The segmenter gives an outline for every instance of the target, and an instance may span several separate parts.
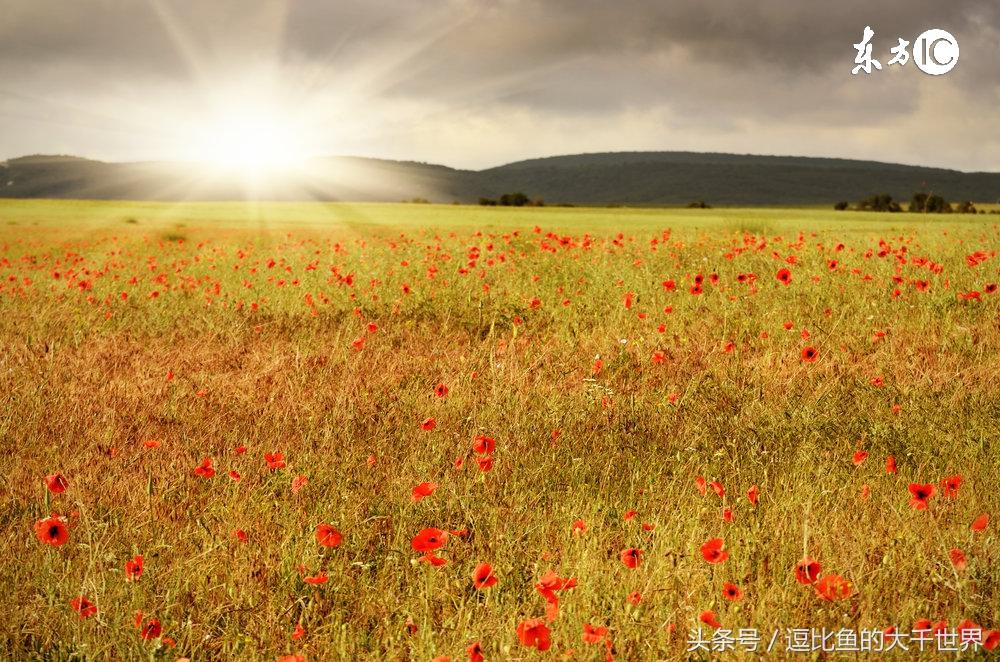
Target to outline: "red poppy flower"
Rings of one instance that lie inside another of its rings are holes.
[[[954,475],[942,479],[941,484],[943,496],[952,498],[957,497],[958,491],[962,481],[962,475]]]
[[[718,481],[713,481],[708,485],[720,498],[724,497],[725,491],[723,485]]]
[[[707,487],[706,479],[702,476],[697,476],[694,480],[696,488],[703,497],[707,493],[706,485]]]
[[[517,636],[521,644],[528,647],[534,647],[541,651],[545,651],[549,649],[551,644],[550,636],[550,632],[543,619],[539,618],[525,620],[518,624],[516,630]]]
[[[495,440],[491,437],[483,435],[479,435],[475,437],[473,445],[473,451],[477,454],[484,455],[488,455],[493,453],[495,449]]]
[[[791,283],[792,279],[792,274],[787,268],[783,268],[777,271],[776,276],[777,280],[787,286]]]
[[[855,452],[853,456],[852,461],[855,466],[859,466],[866,460],[870,453],[860,450]]]
[[[608,628],[603,626],[595,627],[586,622],[583,626],[582,640],[586,643],[593,644],[597,644],[601,642],[608,632]]]
[[[726,581],[723,586],[722,593],[723,597],[731,601],[739,601],[743,596],[742,590],[736,585]]]
[[[993,651],[1000,646],[1000,630],[990,630],[984,634],[983,646],[986,651]]]
[[[712,564],[716,564],[724,562],[729,556],[728,551],[723,550],[724,542],[723,538],[714,538],[709,540],[701,546],[700,551],[705,561]]]
[[[241,480],[241,475],[235,470],[229,470],[228,475],[233,481],[237,481],[237,482]]]
[[[969,528],[974,532],[980,532],[984,531],[987,527],[989,522],[989,514],[983,513],[974,519]]]
[[[908,489],[912,496],[909,503],[914,509],[921,510],[926,510],[928,506],[928,500],[935,492],[935,488],[933,484],[924,484],[910,483]]]
[[[433,430],[436,426],[436,420],[432,417],[427,417],[421,424],[421,429],[427,431]]]
[[[448,387],[444,383],[439,383],[435,388],[435,395],[442,398],[447,396],[449,391]]]
[[[142,555],[136,555],[130,560],[126,561],[124,569],[126,581],[134,581],[139,579],[142,574],[144,566],[144,560]]]
[[[578,584],[575,578],[565,578],[559,577],[554,571],[550,570],[543,574],[535,585],[535,589],[541,594],[548,604],[546,611],[547,620],[553,621],[557,618],[559,601],[555,591],[572,589]]]
[[[587,526],[583,519],[576,519],[571,526],[571,530],[574,535],[578,535],[583,533],[587,530]]]
[[[150,640],[160,637],[162,630],[160,622],[156,619],[149,619],[141,629],[140,633],[141,639]]]
[[[801,356],[802,360],[808,363],[812,363],[816,361],[818,357],[818,350],[814,347],[808,346],[803,348],[801,352]]]
[[[957,548],[952,548],[949,552],[950,559],[955,569],[961,572],[967,567],[967,558],[963,551]]]
[[[630,569],[634,569],[640,565],[642,560],[642,554],[641,550],[634,548],[628,548],[621,551],[620,555],[620,559],[623,564]]]
[[[157,440],[144,440],[142,443],[145,448],[150,449],[156,448],[161,445],[161,441]]]
[[[248,539],[248,534],[244,530],[240,529],[235,529],[233,532],[233,536],[240,542],[246,543]]]
[[[491,587],[497,583],[498,579],[493,573],[492,565],[485,563],[480,563],[474,570],[472,575],[473,583],[476,589],[480,590]]]
[[[930,632],[932,628],[932,624],[930,620],[926,618],[916,619],[911,627],[911,632]]]
[[[492,470],[494,462],[494,458],[491,456],[484,457],[480,457],[475,459],[480,470],[484,472],[488,472]]]
[[[540,578],[536,586],[539,591],[546,590],[553,591],[573,588],[577,586],[577,582],[576,578],[570,577],[566,578],[560,577],[552,570],[547,570]]]
[[[307,485],[309,481],[307,477],[303,475],[298,475],[292,479],[291,486],[291,490],[293,494],[297,494],[303,487]]]
[[[466,650],[469,656],[469,662],[484,662],[484,657],[482,653],[481,642],[474,642],[468,646]]]
[[[896,461],[893,455],[888,455],[886,461],[886,474],[897,474],[897,468]]]
[[[60,494],[65,492],[68,486],[68,480],[60,473],[55,473],[45,477],[45,483],[49,491],[55,494]]]
[[[759,497],[759,488],[757,485],[753,485],[748,491],[747,496],[748,499],[753,506],[757,505]]]
[[[195,474],[207,479],[216,476],[216,471],[213,467],[213,462],[211,458],[205,457],[199,465],[192,470]]]
[[[664,351],[660,350],[655,350],[651,356],[651,361],[654,365],[658,365],[664,363],[666,359],[666,355]]]
[[[699,620],[703,623],[717,629],[721,627],[721,624],[716,617],[715,613],[711,610],[704,610],[699,616]]]
[[[331,524],[323,523],[317,525],[315,532],[316,539],[321,546],[335,548],[341,544],[342,540],[342,535],[340,531]]]
[[[852,591],[851,584],[841,576],[837,575],[824,575],[815,583],[815,589],[818,596],[825,600],[831,601],[847,599],[851,595]]]
[[[435,528],[425,528],[418,533],[411,541],[411,545],[414,550],[420,552],[429,552],[440,548],[447,542],[448,534],[446,531]]]
[[[412,488],[411,495],[411,501],[416,502],[424,498],[432,495],[439,485],[435,483],[425,482]]]
[[[447,559],[437,556],[432,553],[427,553],[418,558],[419,560],[433,566],[438,567],[445,565],[447,563]]]
[[[327,583],[329,579],[325,572],[320,572],[315,575],[303,577],[303,581],[308,584],[313,585],[321,585]]]
[[[56,516],[50,516],[50,517],[37,521],[34,526],[36,536],[42,543],[54,546],[61,546],[67,542],[69,534],[64,518]]]
[[[98,610],[96,606],[87,598],[82,595],[70,601],[70,605],[78,614],[81,620],[91,617],[97,614]]]
[[[796,581],[804,585],[814,584],[818,579],[823,567],[816,561],[806,556],[795,565],[795,573]]]
[[[264,457],[268,467],[272,471],[283,468],[287,465],[283,458],[283,454],[279,452],[275,452],[273,453],[266,453]]]

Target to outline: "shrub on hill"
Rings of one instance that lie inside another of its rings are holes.
[[[891,195],[884,193],[883,194],[873,195],[858,202],[856,209],[862,211],[891,212],[900,212],[902,209],[898,202],[894,201]]]
[[[512,193],[506,193],[502,195],[497,199],[482,197],[479,198],[479,204],[483,206],[511,206],[515,207],[532,206],[540,207],[545,206],[544,200],[540,198],[532,199],[522,192],[514,192]]]

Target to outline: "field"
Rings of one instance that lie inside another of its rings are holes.
[[[311,204],[182,204],[7,201],[0,204],[0,425],[3,459],[0,656],[10,659],[274,659],[295,653],[309,660],[476,660],[477,642],[486,660],[578,659],[650,660],[718,656],[690,645],[692,630],[719,648],[750,628],[781,658],[798,628],[876,633],[875,642],[911,660],[921,654],[902,634],[945,627],[993,648],[1000,637],[1000,544],[1000,368],[1000,229],[994,216],[926,217],[798,210],[489,209],[459,206]],[[744,655],[746,631],[732,654]]]

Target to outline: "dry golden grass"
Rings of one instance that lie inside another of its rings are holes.
[[[1000,627],[1000,579],[995,522],[973,533],[973,518],[1000,513],[1000,316],[1000,295],[985,292],[998,277],[1000,230],[986,218],[922,219],[794,211],[484,210],[420,206],[273,206],[252,212],[219,205],[166,207],[71,203],[6,203],[0,210],[0,389],[4,462],[1,650],[6,658],[269,659],[296,652],[310,659],[468,659],[467,646],[480,641],[486,660],[549,659],[575,648],[577,659],[682,659],[701,612],[712,610],[726,629],[758,628],[766,642],[775,628],[909,628],[919,618]],[[579,584],[562,592],[547,654],[521,644],[514,630],[524,619],[545,617],[546,601],[534,586],[548,569]],[[795,579],[794,566],[806,555],[851,583],[851,596],[829,602]],[[439,568],[421,561],[410,540],[425,527],[465,531],[434,553],[448,562]],[[58,548],[40,543],[33,524],[53,512],[68,518],[70,539]],[[471,445],[478,434],[496,438],[493,469],[481,472]],[[935,483],[927,511],[910,507],[909,483]],[[702,559],[700,546],[722,537],[730,558],[715,566]],[[137,611],[162,623],[162,636],[145,641],[132,621]],[[492,564],[498,584],[477,592],[470,574],[480,562]],[[584,623],[607,626],[611,649],[581,641]],[[317,545],[315,528],[330,522],[344,534],[336,549]],[[97,614],[81,620],[69,603],[82,594],[97,606]],[[123,565],[137,553],[145,558],[141,578],[127,582]],[[64,494],[49,493],[43,478],[59,471],[69,480]],[[631,546],[642,550],[642,564],[628,569],[618,557]],[[724,497],[695,488],[698,475],[724,485]],[[415,503],[410,491],[423,481],[439,484],[433,494]],[[962,475],[957,497],[942,495],[942,478]],[[219,473],[206,479],[192,471],[207,456]],[[271,470],[263,455],[281,451],[288,466]],[[741,587],[742,601],[723,599],[724,581]],[[952,547],[968,557],[961,571],[949,560]],[[698,273],[706,277],[701,295],[688,292]],[[787,266],[794,277],[786,287],[774,275]],[[302,580],[321,571],[330,579],[320,586]],[[802,361],[805,346],[819,350],[816,362]],[[977,250],[988,258],[974,267],[965,258]],[[294,495],[291,481],[301,474],[309,482]],[[755,507],[745,495],[754,484],[761,494]],[[891,454],[899,472],[885,472]]]

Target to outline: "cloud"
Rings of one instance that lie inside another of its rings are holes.
[[[0,26],[0,119],[16,129],[0,136],[0,156],[52,148],[124,158],[167,156],[171,139],[122,140],[133,127],[174,137],[174,132],[149,129],[150,122],[170,122],[171,113],[188,118],[236,86],[263,80],[290,106],[309,107],[310,116],[331,135],[317,131],[316,146],[477,166],[539,153],[540,146],[560,153],[612,149],[699,148],[691,143],[694,136],[709,149],[863,156],[972,169],[1000,169],[992,127],[1000,124],[1000,6],[993,0],[844,0],[835,3],[793,0],[681,0],[655,3],[644,0],[373,0],[333,3],[322,0],[212,0],[6,0],[10,6]],[[959,66],[945,77],[929,78],[910,64],[865,76],[852,76],[854,48],[866,24],[876,29],[874,53],[885,65],[898,36],[911,41],[926,28],[941,27],[955,33],[963,50]],[[940,146],[926,154],[928,140]]]

